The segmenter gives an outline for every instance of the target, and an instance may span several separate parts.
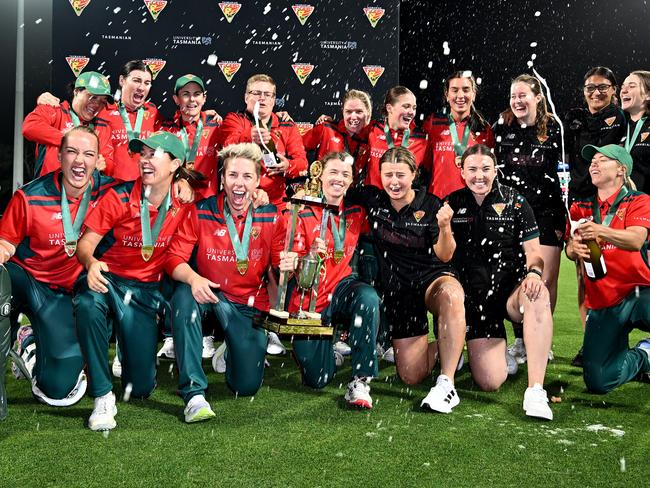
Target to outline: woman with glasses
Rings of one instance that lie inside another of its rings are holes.
[[[638,70],[630,73],[621,86],[621,106],[625,113],[627,122],[627,129],[624,144],[625,149],[629,152],[633,160],[633,167],[632,178],[638,190],[648,194],[650,190],[650,118],[648,114],[650,110],[650,71],[642,71]]]

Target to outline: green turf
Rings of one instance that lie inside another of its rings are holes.
[[[525,366],[496,393],[481,393],[473,385],[466,367],[456,381],[462,403],[449,415],[426,413],[417,408],[432,382],[409,389],[396,378],[394,368],[383,364],[379,378],[371,383],[375,407],[370,413],[348,410],[341,399],[350,370],[349,360],[329,388],[314,392],[301,386],[298,372],[291,358],[272,358],[262,390],[253,398],[234,398],[225,385],[223,376],[209,371],[210,390],[208,396],[218,416],[213,421],[191,425],[182,423],[182,401],[174,394],[176,375],[170,374],[169,363],[160,365],[158,388],[150,400],[118,403],[117,429],[106,435],[91,432],[84,426],[92,407],[89,398],[68,409],[50,409],[32,400],[27,383],[7,377],[9,392],[9,418],[0,424],[0,486],[162,486],[459,486],[646,486],[647,466],[650,455],[650,385],[631,383],[603,397],[586,393],[579,370],[568,365],[582,338],[576,309],[573,263],[563,262],[554,339],[555,360],[549,366],[546,385],[550,395],[562,397],[562,402],[551,405],[556,419],[549,423],[526,418],[520,405],[527,380]],[[636,332],[633,342],[642,336]]]

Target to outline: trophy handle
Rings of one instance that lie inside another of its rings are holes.
[[[315,312],[316,302],[317,302],[318,292],[320,277],[320,265],[311,291],[308,311],[311,313]],[[325,241],[330,210],[324,207],[321,220],[320,234],[319,237],[324,241]],[[323,266],[327,257],[321,260],[321,266]]]
[[[299,205],[289,202],[287,203],[291,208],[291,222],[287,229],[285,237],[285,244],[284,251],[285,253],[292,252],[293,248],[295,234],[297,223],[299,209]],[[280,311],[285,311],[285,305],[289,272],[284,271],[280,273],[277,298],[275,310]]]

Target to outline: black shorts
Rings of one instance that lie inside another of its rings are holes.
[[[482,338],[495,338],[506,339],[507,336],[504,324],[504,319],[509,319],[507,308],[507,302],[510,296],[520,283],[520,281],[508,280],[510,281],[500,283],[499,289],[495,292],[488,295],[487,290],[477,291],[464,287],[465,295],[465,311],[467,328],[466,331],[466,341]]]
[[[564,211],[558,210],[554,212],[535,213],[535,218],[537,222],[540,234],[539,238],[541,245],[558,247],[562,249],[564,242],[564,235],[566,231],[566,225],[567,219]]]
[[[456,272],[450,267],[445,266],[436,274],[427,285],[417,289],[399,288],[392,290],[384,290],[382,294],[382,309],[385,321],[392,339],[401,339],[427,335],[429,331],[428,310],[425,304],[425,294],[430,284],[442,276],[451,276],[458,279]]]

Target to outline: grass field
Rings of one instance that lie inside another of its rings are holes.
[[[525,418],[521,405],[527,377],[525,366],[496,393],[484,393],[475,389],[466,366],[456,380],[461,402],[450,416],[419,411],[419,402],[431,386],[431,381],[410,389],[397,379],[394,367],[383,364],[379,378],[371,383],[375,407],[370,413],[346,409],[342,397],[351,367],[348,360],[330,387],[314,392],[301,386],[299,373],[290,357],[271,358],[264,385],[254,398],[234,398],[226,387],[223,376],[210,371],[208,396],[218,417],[210,422],[186,426],[182,420],[182,400],[175,395],[176,376],[164,362],[158,372],[159,387],[148,401],[118,402],[117,429],[106,435],[90,432],[84,425],[93,405],[90,398],[69,409],[53,409],[37,403],[31,396],[27,382],[7,377],[9,396],[9,418],[0,424],[0,486],[159,486],[445,486],[645,486],[650,458],[650,385],[633,382],[603,397],[586,393],[580,371],[569,364],[582,339],[577,316],[573,264],[565,260],[562,265],[554,339],[555,360],[548,367],[546,386],[549,393],[563,400],[552,405],[555,418],[551,423]],[[633,342],[642,336],[636,332]]]

